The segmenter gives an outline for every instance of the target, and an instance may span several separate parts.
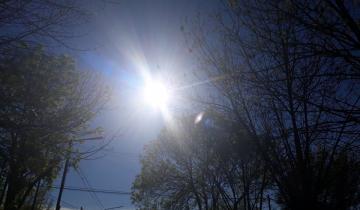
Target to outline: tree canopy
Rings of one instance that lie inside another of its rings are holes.
[[[142,209],[240,209],[245,206],[259,206],[262,197],[267,185],[266,170],[262,173],[258,173],[263,166],[260,159],[256,158],[255,151],[251,149],[251,138],[246,134],[245,130],[228,120],[221,114],[209,110],[201,122],[194,124],[194,117],[185,117],[176,121],[176,129],[165,128],[158,138],[146,147],[141,161],[142,165],[141,173],[136,179],[133,186],[133,201]]]
[[[107,91],[104,85],[90,72],[77,69],[74,61],[70,57],[61,55],[51,55],[40,49],[16,51],[15,56],[9,56],[3,59],[0,64],[0,95],[2,99],[0,103],[0,128],[1,132],[0,155],[2,164],[4,189],[6,197],[4,207],[6,209],[20,209],[37,183],[43,180],[50,183],[56,176],[62,162],[67,158],[79,158],[80,153],[76,149],[76,145],[80,143],[79,139],[84,133],[95,132],[88,124],[96,113],[101,110],[107,99]]]

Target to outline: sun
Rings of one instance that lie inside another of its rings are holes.
[[[145,82],[143,93],[144,95],[145,102],[155,108],[163,109],[167,108],[169,101],[170,97],[170,93],[169,89],[164,83],[159,80],[149,80]]]

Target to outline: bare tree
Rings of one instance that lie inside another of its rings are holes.
[[[256,157],[254,151],[247,142],[251,139],[243,133],[241,129],[225,118],[222,114],[208,110],[201,122],[194,124],[194,117],[186,117],[176,121],[176,129],[166,128],[157,140],[148,145],[142,158],[142,169],[140,174],[136,179],[133,185],[133,202],[142,209],[197,209],[201,210],[220,209],[256,209],[261,208],[263,194],[267,188],[267,177],[266,170],[262,170],[263,165],[260,159]]]
[[[79,28],[84,23],[89,20],[90,14],[84,7],[84,2],[80,1],[68,0],[54,1],[56,0],[32,0],[28,1],[14,0],[6,0],[0,2],[0,48],[1,54],[7,54],[16,47],[19,48],[23,48],[29,46],[35,46],[39,44],[50,46],[54,44],[71,49],[75,49],[68,41],[81,35]]]
[[[360,95],[356,70],[359,60],[356,54],[356,27],[350,22],[358,17],[345,7],[352,3],[325,1],[232,1],[224,3],[224,10],[214,15],[213,23],[216,27],[197,23],[191,35],[196,50],[203,65],[199,74],[207,81],[211,81],[212,96],[203,98],[206,103],[225,111],[245,129],[255,145],[270,173],[271,180],[278,195],[277,202],[287,209],[345,209],[354,208],[359,205],[359,164],[358,149],[359,123],[357,119]],[[304,24],[300,19],[311,21],[311,24]],[[334,28],[325,26],[329,23],[336,24]],[[338,10],[333,17],[329,10]],[[213,33],[208,33],[209,27]],[[337,54],[328,54],[333,51]]]

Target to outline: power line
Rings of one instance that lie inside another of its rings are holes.
[[[82,181],[85,186],[86,187],[90,189],[92,189],[91,185],[84,173],[82,171],[80,167],[76,170]],[[90,190],[91,191],[88,191],[91,197],[95,200],[97,204],[100,209],[104,209],[105,207],[102,203],[98,196],[97,196],[95,192]]]
[[[78,209],[79,207],[72,204],[66,201],[62,200],[61,203],[62,203],[69,207],[73,208]]]
[[[110,190],[105,189],[89,188],[74,187],[70,186],[66,186],[65,185],[64,190],[76,191],[89,192],[100,193],[109,194],[126,195],[131,195],[131,192],[122,191]],[[59,186],[51,186],[51,188],[58,189],[61,187]]]
[[[113,207],[104,209],[105,210],[110,210],[114,209],[123,208],[125,206],[115,206],[117,207]]]
[[[80,167],[79,166],[79,171],[83,176],[86,182],[88,187],[91,188],[92,188],[92,187],[89,181],[85,175],[82,171]],[[95,192],[92,192],[92,193],[96,199],[98,203],[102,206],[103,210],[105,208],[103,204],[100,199]]]
[[[66,201],[65,202],[62,198],[61,203],[62,203],[69,207],[76,209],[80,208],[79,207]],[[52,195],[49,195],[53,198],[56,199],[56,197]]]

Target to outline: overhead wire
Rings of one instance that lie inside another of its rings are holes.
[[[92,188],[91,184],[90,183],[85,175],[82,171],[80,167],[78,168],[78,172],[81,177],[80,177],[85,185],[86,187],[91,188]],[[101,207],[101,209],[104,209],[105,207],[97,195],[94,191],[88,191],[90,195],[94,198],[99,207]]]
[[[79,207],[69,202],[65,201],[62,199],[61,202],[63,204],[65,204],[65,206],[70,207],[75,209],[79,209]],[[56,197],[50,194],[50,196],[54,199],[56,199]]]
[[[80,177],[82,181],[86,188],[87,188],[91,189],[92,187],[90,183],[85,175],[82,171],[80,167],[79,166],[76,170],[76,171]],[[88,190],[90,191],[87,191],[92,198],[93,199],[95,200],[97,206],[101,209],[105,209],[105,207],[97,195],[95,191],[94,191]]]
[[[112,190],[103,189],[93,188],[84,188],[78,187],[66,186],[62,189],[66,190],[75,191],[89,192],[100,193],[109,194],[126,195],[131,195],[131,192],[122,191]],[[61,187],[59,186],[51,186],[51,188],[58,189]]]

